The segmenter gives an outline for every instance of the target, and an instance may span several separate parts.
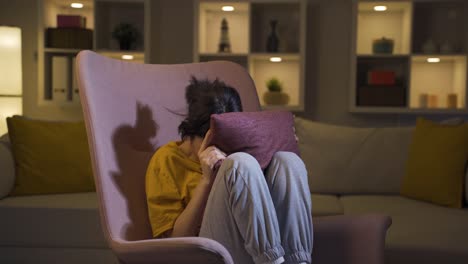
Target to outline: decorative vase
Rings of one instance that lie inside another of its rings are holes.
[[[274,92],[268,91],[264,93],[263,98],[264,102],[268,105],[285,105],[289,103],[289,95],[283,92]]]
[[[421,93],[419,96],[419,107],[422,108],[427,108],[428,106],[428,96],[430,96],[426,93]]]
[[[381,39],[377,39],[373,41],[373,53],[378,54],[392,54],[393,52],[394,44],[394,40],[383,37]]]
[[[277,35],[276,28],[278,21],[276,20],[272,20],[271,19],[270,24],[271,31],[267,39],[267,43],[266,48],[267,52],[278,52],[279,46],[279,39]]]
[[[428,107],[431,108],[437,108],[438,106],[438,96],[434,94],[430,94],[428,97]]]
[[[437,52],[437,48],[436,45],[432,39],[428,39],[423,45],[422,47],[422,51],[427,54],[433,54]]]
[[[444,41],[444,42],[440,47],[440,52],[446,54],[454,53],[452,52],[454,51],[452,46],[449,41]]]
[[[457,94],[455,93],[449,93],[447,96],[447,108],[449,108],[456,109],[457,107],[457,101],[458,103]]]
[[[221,24],[221,28],[220,41],[218,47],[218,52],[222,52],[229,53],[231,52],[231,49],[229,35],[229,29],[227,20],[224,18],[223,17]]]

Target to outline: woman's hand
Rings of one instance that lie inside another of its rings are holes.
[[[293,131],[296,143],[300,142],[299,141],[299,139],[296,133],[296,130],[294,126],[293,127]]]
[[[216,175],[213,175],[212,171],[214,166],[217,161],[221,159],[225,159],[227,155],[216,147],[214,146],[207,146],[208,142],[210,142],[212,137],[211,131],[208,130],[198,152],[198,155],[202,170],[203,175],[202,176],[202,180],[204,180],[208,183],[212,183],[214,180]]]
[[[195,148],[193,153],[197,153],[201,164],[203,174],[200,182],[194,191],[192,198],[189,202],[186,207],[176,220],[173,228],[168,235],[171,237],[175,237],[198,236],[199,228],[201,225],[205,208],[215,176],[212,172],[214,164],[220,159],[224,159],[227,155],[215,147],[206,145],[212,140],[212,135],[210,131],[208,131],[197,152]]]

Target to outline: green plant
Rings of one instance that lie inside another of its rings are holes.
[[[282,84],[277,77],[273,77],[266,81],[266,85],[269,91],[272,92],[281,92],[282,90]]]
[[[133,42],[137,40],[138,36],[138,29],[134,26],[132,24],[126,23],[121,23],[117,25],[116,25],[113,31],[112,32],[112,37],[119,41],[120,42]]]

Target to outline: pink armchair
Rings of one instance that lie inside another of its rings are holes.
[[[96,188],[100,203],[99,207],[103,231],[110,247],[122,263],[233,263],[230,253],[220,244],[210,239],[195,237],[160,239],[152,239],[147,213],[145,191],[145,173],[147,164],[154,150],[168,141],[178,139],[177,127],[183,118],[181,114],[185,112],[184,90],[191,76],[202,77],[212,79],[217,77],[239,90],[245,111],[260,110],[259,101],[254,84],[248,73],[239,65],[229,62],[217,62],[171,65],[154,65],[130,63],[107,58],[90,51],[81,51],[77,59],[77,71],[80,94],[91,153]],[[383,263],[383,255],[385,235],[391,221],[389,217],[374,215],[368,216],[346,216],[324,217],[314,219],[314,245],[313,260],[314,264],[327,263],[347,263],[351,264],[374,263]]]

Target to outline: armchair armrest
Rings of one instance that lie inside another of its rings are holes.
[[[385,238],[387,230],[391,224],[391,217],[379,215],[366,215],[364,216],[337,216],[315,217],[314,222],[314,245],[312,257],[312,264],[384,264],[384,258]],[[141,264],[152,263],[173,263],[178,264],[193,263],[222,264],[220,263],[233,264],[232,258],[227,250],[219,243],[210,239],[198,237],[186,237],[184,238],[152,239],[135,241],[115,241],[111,245],[119,260],[125,263],[137,263]]]
[[[312,263],[317,264],[384,264],[384,254],[386,233],[391,224],[391,217],[380,215],[365,215],[361,216],[353,215],[342,215],[340,216],[335,216],[317,217],[313,220],[314,224],[314,244],[312,256]]]
[[[153,239],[134,241],[119,241],[115,242],[111,245],[119,260],[125,263],[139,263],[144,264],[149,263],[153,264],[162,263],[186,264],[184,263],[229,264],[234,263],[228,251],[219,243],[210,239],[199,237],[185,237],[181,238]]]

